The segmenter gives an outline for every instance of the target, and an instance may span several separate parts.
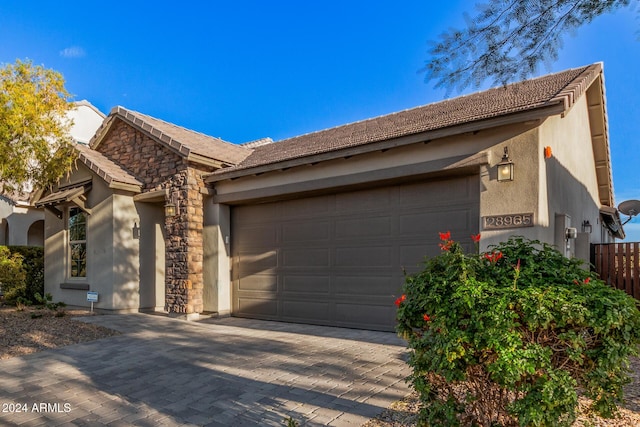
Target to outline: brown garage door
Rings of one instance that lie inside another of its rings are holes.
[[[393,330],[395,322],[395,300],[400,293],[404,279],[403,271],[416,272],[424,257],[438,254],[438,232],[450,230],[453,238],[470,242],[470,235],[479,232],[479,177],[475,175],[441,180],[391,186],[269,203],[234,207],[232,211],[233,312],[235,316],[381,330]]]

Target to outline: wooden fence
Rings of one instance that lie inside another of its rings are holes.
[[[640,299],[640,242],[632,242],[628,243],[593,244],[591,254],[591,262],[601,279],[615,288],[623,290],[637,299]]]

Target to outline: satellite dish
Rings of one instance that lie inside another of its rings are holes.
[[[618,207],[619,212],[629,217],[623,224],[623,225],[630,221],[636,215],[640,214],[640,200],[629,200],[620,203]]]

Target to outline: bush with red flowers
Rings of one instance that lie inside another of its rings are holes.
[[[397,299],[398,332],[408,341],[412,371],[410,379],[422,402],[421,422],[430,425],[569,426],[574,421],[579,390],[593,400],[593,410],[601,416],[612,417],[622,396],[622,387],[629,381],[628,362],[630,356],[636,355],[640,341],[640,313],[635,299],[606,285],[594,275],[581,268],[581,261],[567,258],[549,245],[516,237],[481,254],[465,254],[448,232],[441,234],[441,255],[428,260],[420,273],[407,277],[403,296]],[[481,239],[478,235],[470,237],[477,243]]]

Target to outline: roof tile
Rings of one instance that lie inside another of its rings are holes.
[[[571,104],[590,83],[584,83],[602,70],[600,64],[593,65],[569,70],[460,97],[336,127],[255,147],[252,153],[237,166],[216,171],[213,175],[223,175],[230,172],[328,152],[439,129],[534,109],[563,102]]]
[[[142,186],[143,184],[132,175],[99,152],[87,146],[76,144],[75,147],[79,152],[79,160],[100,177],[110,184],[115,182],[137,186]]]
[[[188,156],[192,153],[231,165],[237,165],[251,153],[252,149],[234,144],[191,130],[184,128],[150,116],[118,106],[113,108],[108,118],[91,141],[90,145],[94,148],[98,145],[105,131],[114,117],[118,117],[142,129],[175,150],[183,156]]]

